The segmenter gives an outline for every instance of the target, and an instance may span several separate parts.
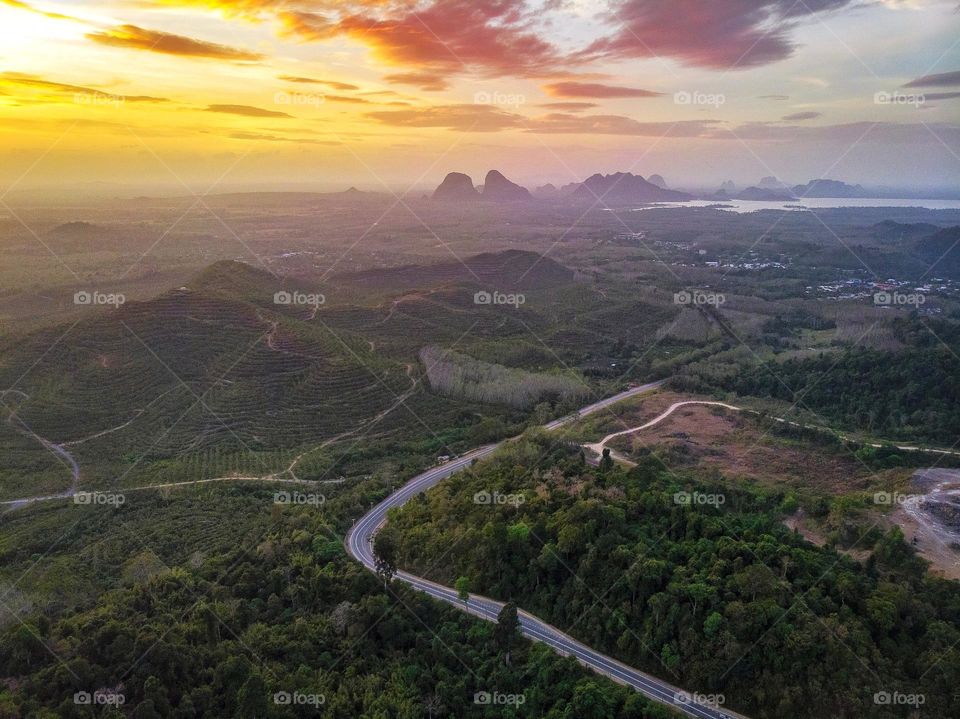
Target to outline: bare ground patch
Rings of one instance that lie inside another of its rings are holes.
[[[871,471],[846,450],[799,442],[766,430],[755,416],[718,407],[693,405],[680,408],[660,423],[647,429],[611,440],[608,446],[633,459],[647,451],[656,453],[667,466],[714,468],[729,478],[753,481],[770,486],[797,487],[825,494],[837,495],[860,491],[894,480],[906,470]],[[651,417],[673,402],[690,398],[658,392],[657,402],[648,402],[642,414]],[[642,424],[646,417],[640,416],[637,423]]]

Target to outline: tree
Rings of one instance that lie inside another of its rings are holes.
[[[155,676],[150,675],[144,683],[143,691],[145,700],[151,701],[157,712],[162,716],[169,716],[171,710],[168,698],[167,693],[159,679]]]
[[[444,707],[441,699],[436,693],[423,700],[423,706],[427,713],[428,719],[433,719],[434,715],[439,715],[442,711]]]
[[[235,716],[239,719],[261,719],[269,715],[270,709],[267,698],[268,691],[265,683],[258,673],[253,671],[237,695],[237,711]]]
[[[161,719],[162,715],[157,711],[152,700],[150,699],[146,699],[139,703],[131,715],[131,719]]]
[[[459,599],[466,604],[469,600],[470,582],[468,578],[464,576],[460,576],[455,582],[455,586]]]
[[[510,654],[520,631],[520,625],[516,603],[511,601],[505,604],[498,615],[497,623],[494,630],[494,638],[497,649],[505,654],[505,663],[510,666]]]
[[[614,708],[612,699],[596,681],[591,680],[583,680],[576,685],[568,714],[569,717],[579,719],[604,719],[613,715]]]
[[[604,447],[602,453],[602,457],[599,464],[599,469],[602,471],[609,471],[613,466],[613,460],[611,456],[611,449]]]
[[[384,528],[377,533],[374,539],[374,552],[376,572],[383,580],[385,588],[396,573],[397,569],[398,545],[396,533],[391,528]]]
[[[706,636],[711,638],[715,636],[722,626],[723,620],[723,616],[714,610],[707,618],[704,622],[704,632]]]

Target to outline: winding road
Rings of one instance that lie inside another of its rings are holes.
[[[584,665],[617,682],[631,687],[653,700],[671,707],[688,716],[700,719],[729,719],[737,715],[694,701],[693,695],[657,678],[628,666],[596,651],[529,613],[519,609],[519,620],[523,636],[545,643],[561,655],[574,657]],[[346,535],[345,543],[348,553],[371,571],[375,573],[375,561],[372,544],[374,535],[386,522],[389,509],[403,505],[410,499],[478,460],[492,454],[503,442],[481,447],[416,476],[369,511],[354,524]],[[455,590],[403,571],[397,571],[395,578],[431,596],[489,621],[495,621],[504,603],[473,593],[466,602],[462,601]],[[544,425],[544,429],[551,431],[622,400],[659,387],[663,382],[655,382],[633,388],[588,406],[577,412]],[[673,407],[654,421],[661,421],[677,407]]]

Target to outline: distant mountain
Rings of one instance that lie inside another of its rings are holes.
[[[546,183],[548,184],[537,187],[532,193],[534,197],[542,199],[553,199],[559,195],[559,191],[557,187],[550,183]]]
[[[104,231],[103,227],[84,221],[71,221],[59,225],[50,230],[50,235],[57,235],[65,237],[95,237]]]
[[[590,177],[575,190],[572,196],[574,199],[593,202],[598,200],[606,204],[625,204],[661,201],[684,201],[693,199],[691,195],[681,192],[663,189],[639,176],[631,173],[617,173],[610,175],[596,174]]]
[[[928,223],[901,223],[891,220],[886,220],[871,226],[870,230],[874,237],[884,242],[896,243],[904,240],[908,240],[932,234],[940,229],[938,226]]]
[[[762,189],[773,190],[787,190],[788,186],[780,181],[779,179],[774,176],[768,176],[762,178],[756,186]]]
[[[468,175],[456,172],[451,172],[445,177],[443,181],[433,193],[433,199],[438,200],[451,200],[458,201],[479,199],[480,195],[474,187],[472,180]]]
[[[45,233],[45,242],[54,252],[73,252],[128,248],[130,240],[126,233],[116,226],[95,224],[84,221],[71,221],[56,226]]]
[[[726,180],[720,185],[720,190],[729,194],[734,194],[737,190],[736,186],[734,182],[730,180]]]
[[[507,201],[525,201],[533,199],[531,193],[525,188],[508,180],[503,174],[496,170],[490,170],[486,175],[481,197],[486,200],[502,202]]]
[[[661,175],[657,174],[649,175],[648,181],[653,184],[662,189],[669,189],[667,184],[665,180]]]
[[[565,285],[575,280],[573,271],[552,259],[531,251],[519,250],[508,250],[494,253],[484,253],[457,260],[421,265],[406,265],[397,267],[372,269],[336,275],[330,278],[330,285],[357,288],[363,287],[394,291],[441,286],[453,283],[471,283],[480,282],[503,291],[525,290]]]
[[[805,185],[798,185],[792,188],[794,193],[800,197],[821,198],[851,198],[868,197],[872,196],[860,185],[850,185],[841,181],[825,179],[816,179],[809,182]]]
[[[960,225],[941,229],[927,236],[915,241],[913,249],[914,254],[930,266],[927,277],[949,277],[953,279],[960,278]]]

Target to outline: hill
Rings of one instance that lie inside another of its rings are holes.
[[[606,205],[623,205],[635,203],[662,201],[683,201],[693,199],[688,194],[659,187],[640,176],[622,172],[609,175],[595,174],[588,178],[572,194],[573,199],[583,202],[599,202]]]
[[[863,198],[872,196],[861,185],[850,185],[841,181],[825,179],[814,179],[803,185],[797,185],[792,188],[792,192],[799,197],[820,198]]]
[[[392,291],[403,289],[435,287],[439,285],[458,282],[476,282],[501,291],[551,287],[573,282],[574,272],[552,259],[533,252],[521,250],[508,250],[502,252],[481,254],[465,258],[461,261],[454,260],[425,265],[408,265],[392,268],[364,270],[360,272],[339,274],[330,279],[332,284]]]
[[[432,391],[418,357],[426,345],[452,348],[478,362],[538,373],[571,371],[585,391],[607,392],[606,381],[623,382],[624,371],[642,376],[650,364],[629,361],[677,310],[638,301],[631,291],[599,293],[576,279],[570,269],[536,253],[514,250],[430,265],[409,266],[336,276],[320,287],[279,277],[244,263],[225,261],[211,265],[178,287],[146,301],[128,301],[115,310],[85,305],[74,310],[76,321],[0,336],[0,386],[17,388],[1,397],[0,452],[9,459],[0,470],[0,495],[8,499],[65,491],[71,483],[70,467],[49,448],[61,444],[80,467],[79,488],[102,488],[217,478],[236,473],[255,476],[284,474],[298,456],[297,477],[319,478],[415,464],[519,431],[530,416],[508,403],[496,408],[479,402],[479,395],[446,396]],[[523,294],[524,301],[515,305],[477,301],[479,293]],[[547,398],[554,412],[566,411],[566,393],[553,393]]]
[[[474,200],[479,199],[479,194],[474,187],[472,179],[466,174],[456,172],[452,172],[447,174],[441,184],[437,187],[432,196],[436,200],[453,201]]]
[[[914,253],[923,261],[929,265],[929,270],[924,274],[928,277],[950,277],[955,279],[960,278],[960,226],[954,226],[938,230],[915,241],[914,246]]]
[[[0,433],[0,451],[11,458],[0,471],[0,494],[12,498],[65,490],[69,480],[69,469],[53,461],[43,442],[65,445],[81,467],[80,486],[96,488],[208,478],[236,472],[259,475],[283,472],[295,456],[308,449],[312,454],[297,468],[301,477],[325,476],[350,459],[335,444],[365,438],[368,454],[376,443],[431,439],[420,451],[449,454],[446,441],[455,441],[456,432],[441,439],[409,420],[409,413],[430,417],[441,427],[452,427],[465,405],[426,393],[416,379],[413,347],[404,355],[375,352],[367,334],[380,338],[376,325],[387,312],[373,312],[367,327],[357,323],[357,308],[339,305],[331,293],[282,280],[241,262],[217,262],[194,277],[183,287],[142,302],[128,302],[117,309],[83,307],[77,322],[4,337],[0,343],[0,385],[18,388],[15,395],[5,396]],[[450,310],[439,321],[455,332]],[[276,303],[275,293],[287,293],[291,303]],[[404,451],[395,443],[393,453],[401,459]],[[402,398],[404,411],[393,411]],[[330,449],[311,452],[322,444]]]
[[[509,180],[496,170],[490,170],[485,178],[482,195],[483,200],[498,201],[524,201],[533,199],[531,193],[525,188]]]

